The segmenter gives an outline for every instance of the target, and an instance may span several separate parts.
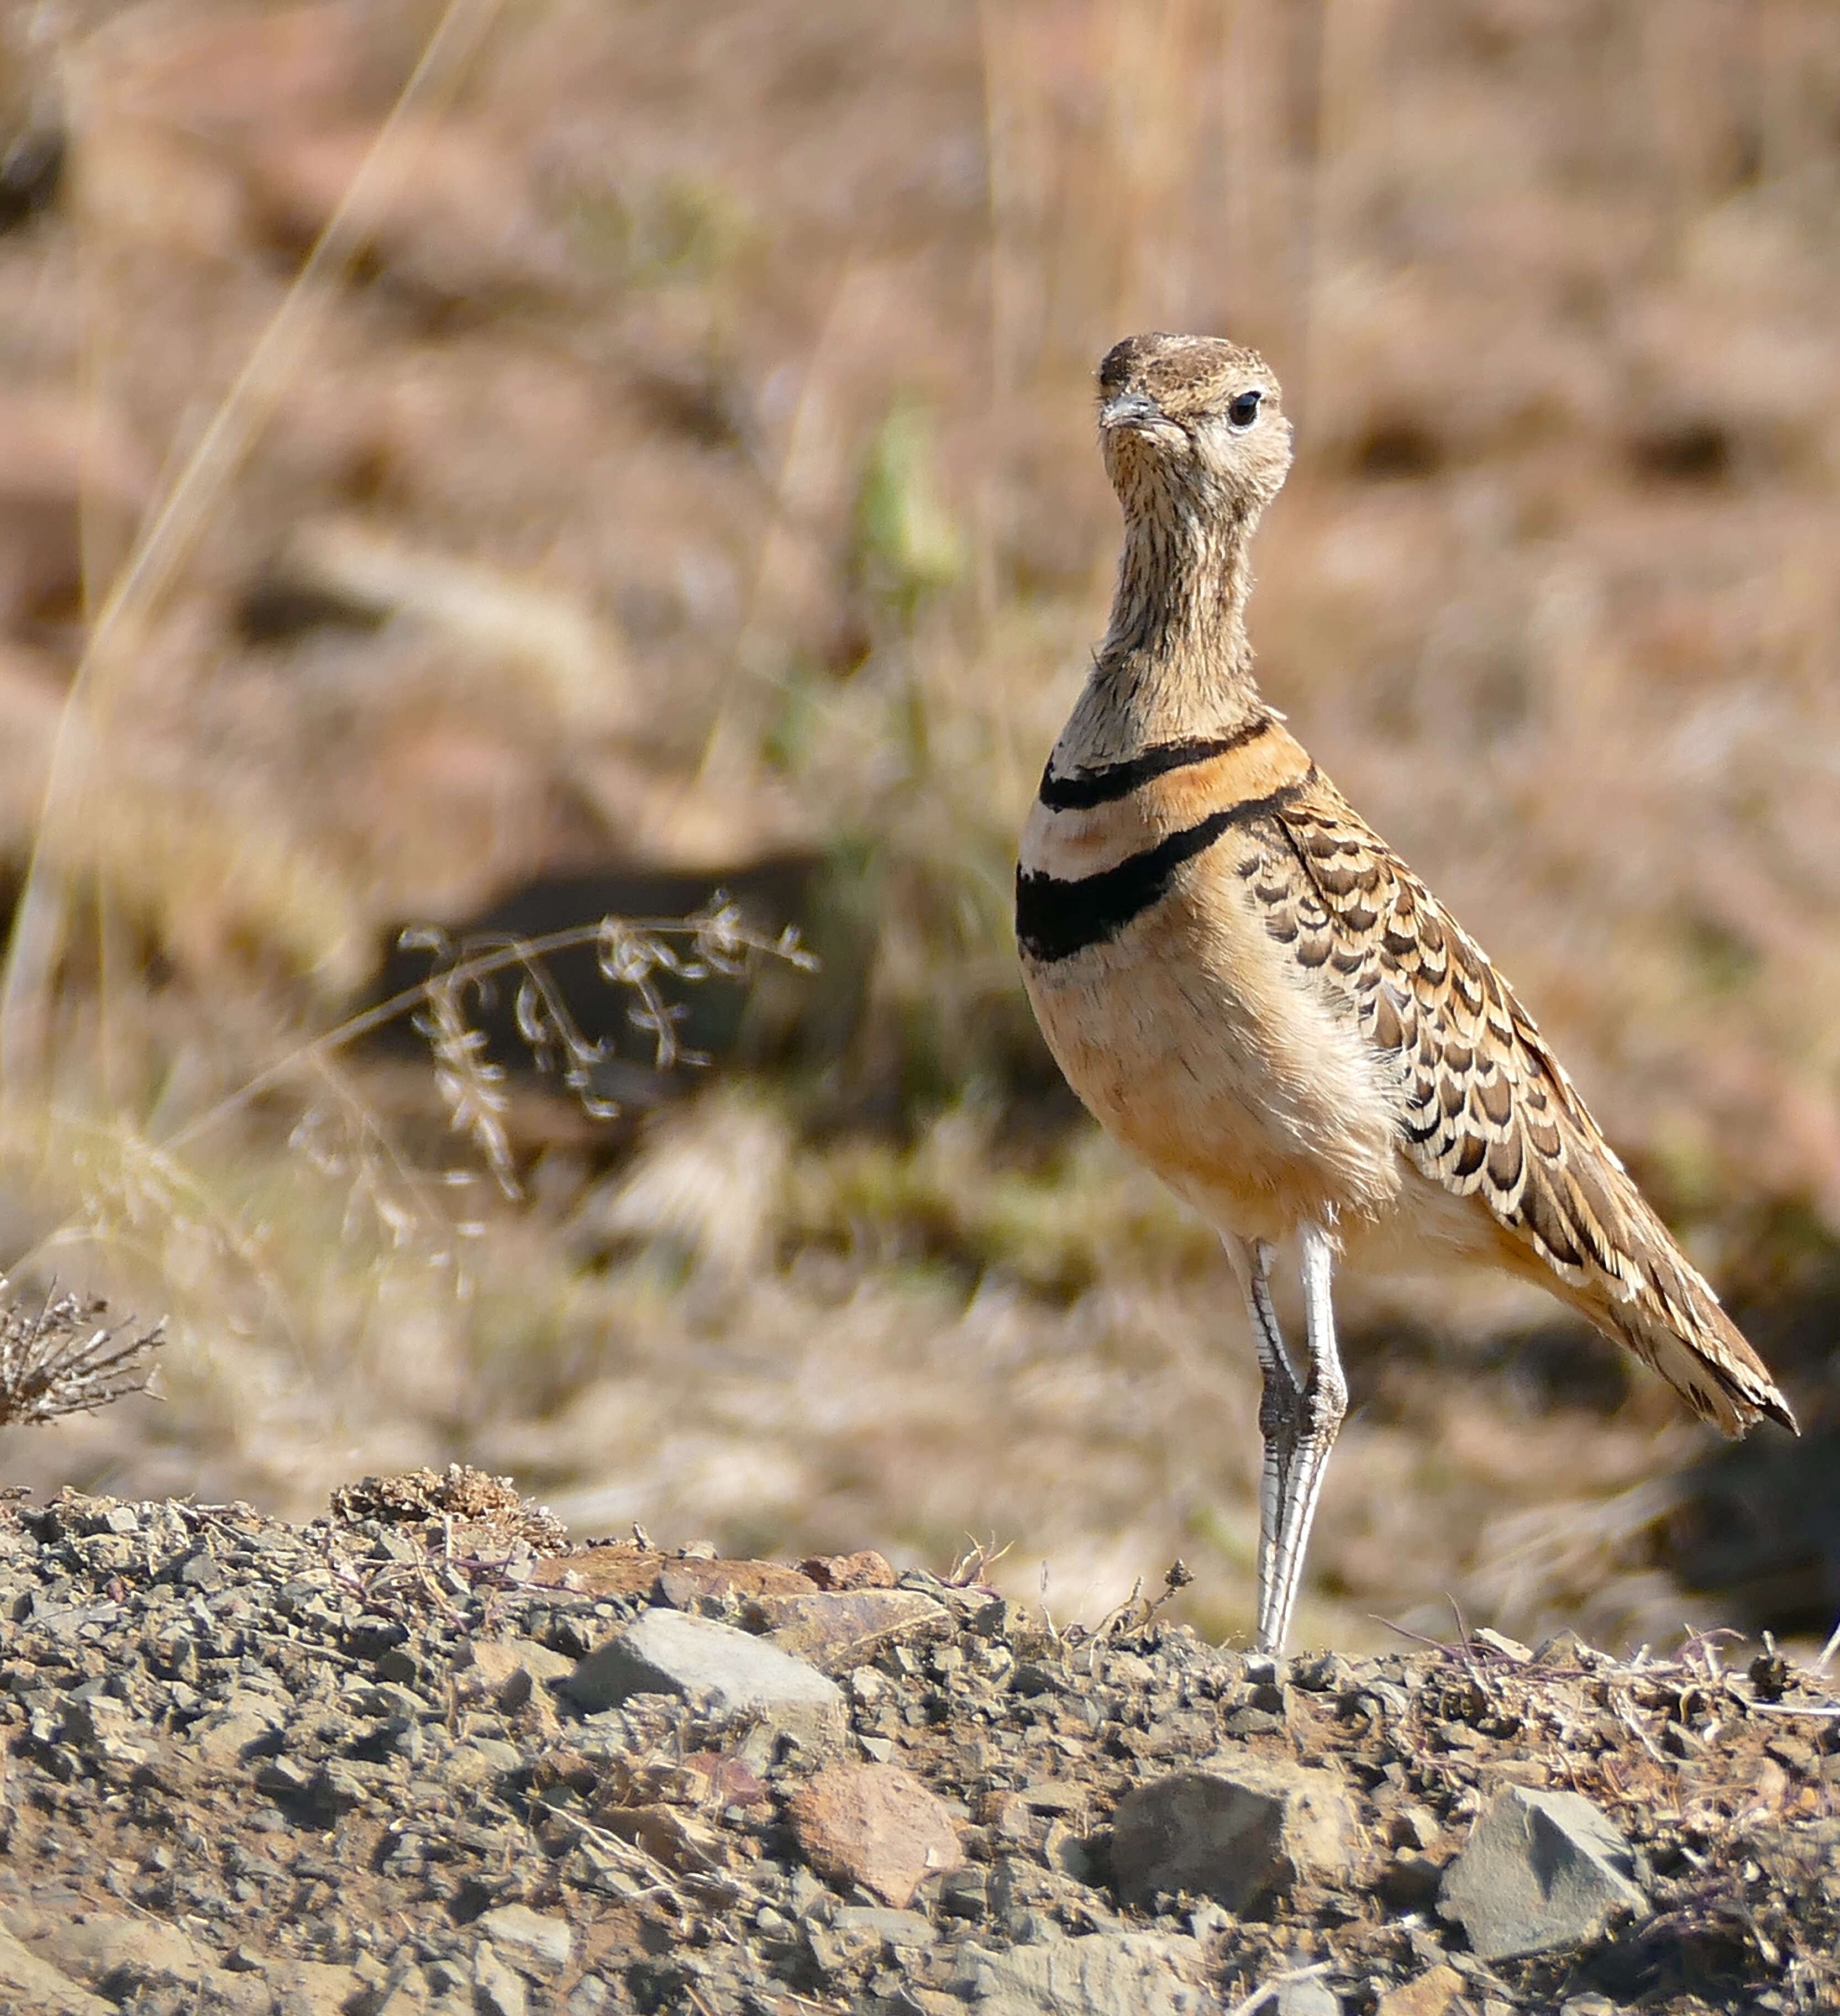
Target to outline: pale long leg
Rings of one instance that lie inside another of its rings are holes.
[[[1264,1445],[1260,1485],[1260,1533],[1257,1565],[1258,1588],[1258,1636],[1261,1650],[1273,1650],[1271,1632],[1279,1582],[1278,1559],[1287,1491],[1305,1419],[1305,1388],[1285,1344],[1269,1294],[1269,1274],[1273,1249],[1269,1244],[1226,1235],[1223,1242],[1244,1298],[1263,1377],[1258,1422]]]
[[[1278,1527],[1273,1546],[1270,1601],[1261,1600],[1260,1649],[1273,1655],[1281,1654],[1289,1631],[1312,1526],[1329,1457],[1347,1411],[1347,1388],[1335,1336],[1331,1294],[1334,1247],[1326,1231],[1313,1224],[1305,1224],[1301,1231],[1302,1271],[1310,1367],[1297,1408],[1297,1430],[1280,1476]]]

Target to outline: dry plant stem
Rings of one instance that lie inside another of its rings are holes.
[[[168,1186],[210,1208],[176,1157],[271,1089],[305,1072],[333,1086],[342,1104],[358,1113],[364,1132],[380,1143],[397,1175],[407,1172],[356,1095],[339,1083],[330,1067],[339,1052],[405,1014],[433,1017],[421,1028],[435,1046],[438,1077],[453,1125],[473,1140],[508,1193],[517,1194],[509,1146],[497,1124],[496,1067],[484,1061],[459,1010],[459,995],[510,970],[540,994],[548,987],[541,963],[555,952],[595,943],[603,947],[603,971],[611,984],[636,990],[642,1003],[633,1020],[654,1037],[655,1067],[698,1060],[677,1045],[670,1010],[651,986],[648,974],[655,967],[693,981],[714,971],[740,972],[750,956],[777,957],[802,971],[816,965],[790,927],[770,940],[750,931],[729,905],[687,920],[601,920],[531,938],[494,940],[482,949],[463,952],[440,972],[292,1050],[160,1142],[133,1135],[130,1144]],[[558,1046],[571,1060],[561,1075],[588,1110],[604,1117],[616,1110],[592,1099],[581,1082],[599,1049],[581,1039],[553,990],[536,1024],[519,1015],[528,1038]],[[211,1211],[218,1234],[268,1291],[266,1272],[246,1239]],[[22,1265],[80,1234],[81,1227],[68,1219],[44,1236],[14,1264]],[[412,1190],[431,1222],[437,1215],[418,1183]],[[672,950],[668,940],[689,940],[688,953]],[[279,1309],[283,1298],[270,1292],[269,1303]]]
[[[149,1355],[163,1341],[159,1324],[146,1332],[106,1323],[106,1303],[53,1293],[33,1312],[16,1301],[0,1307],[0,1427],[39,1424],[75,1413],[92,1412],[148,1385]],[[0,1295],[6,1293],[7,1282],[0,1276]]]
[[[0,987],[0,1093],[9,1093],[40,1073],[44,1062],[52,972],[63,933],[64,894],[54,881],[67,819],[81,816],[79,740],[103,725],[98,701],[110,664],[131,655],[144,621],[174,580],[268,419],[285,380],[323,323],[347,268],[406,178],[427,120],[448,102],[498,13],[500,0],[450,0],[419,61],[291,286],[99,605],[59,721],[37,829]],[[73,96],[81,101],[80,65],[71,78]]]
[[[554,952],[606,941],[610,919],[532,938],[495,941],[485,950],[461,958],[436,977],[400,992],[291,1052],[175,1132],[164,1146],[168,1152],[187,1147],[305,1065],[322,1060],[430,1002],[430,988],[473,986],[510,970],[525,970]],[[751,952],[779,957],[805,970],[816,963],[790,931],[770,941],[754,935],[726,910],[698,920],[648,920],[618,926],[628,940],[688,937],[699,952],[706,950],[713,931],[718,956],[724,959]],[[668,1026],[661,1022],[654,1032],[668,1044]]]

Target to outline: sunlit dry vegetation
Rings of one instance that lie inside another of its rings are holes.
[[[1219,1630],[1248,1622],[1255,1385],[1230,1278],[1205,1236],[1077,1117],[1028,1021],[1007,927],[1014,835],[1104,617],[1116,522],[1089,437],[1092,360],[1133,328],[1222,329],[1266,350],[1299,419],[1299,466],[1263,537],[1254,628],[1269,691],[1347,792],[1475,928],[1536,1011],[1617,1140],[1822,1427],[1840,1167],[1839,539],[1840,18],[1820,0],[1017,0],[876,9],[828,0],[343,0],[45,1],[0,13],[0,832],[16,905],[0,995],[0,1258],[169,1324],[158,1398],[0,1441],[12,1479],[247,1497],[298,1514],[358,1471],[466,1460],[514,1473],[577,1525],[776,1550],[873,1545],[942,1568],[975,1539],[1013,1544],[993,1575],[1092,1616],[1183,1555],[1189,1613]],[[1478,1619],[1640,1638],[1727,1618],[1813,1629],[1837,1598],[1794,1484],[1824,1460],[1768,1446],[1724,1471],[1665,1397],[1518,1289],[1446,1280],[1370,1283],[1354,1323],[1356,1409],[1327,1499],[1304,1636]],[[558,932],[557,964],[421,997],[386,1045],[361,1017],[427,970],[391,946],[412,926],[456,955]],[[639,958],[598,919],[704,913],[726,888],[747,921],[673,939],[693,973]],[[713,1064],[653,1068],[675,1016]]]

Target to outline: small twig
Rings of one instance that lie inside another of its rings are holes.
[[[1840,1623],[1837,1623],[1834,1631],[1827,1641],[1815,1662],[1813,1669],[1817,1672],[1824,1672],[1837,1653],[1840,1651]]]

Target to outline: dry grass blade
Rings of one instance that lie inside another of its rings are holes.
[[[15,1301],[0,1309],[0,1426],[31,1425],[98,1409],[128,1394],[147,1389],[150,1374],[149,1356],[162,1341],[160,1325],[142,1332],[130,1324],[110,1325],[106,1301],[52,1293],[35,1311]],[[0,1276],[0,1294],[9,1285]]]
[[[373,229],[391,191],[400,185],[423,134],[423,121],[451,96],[498,13],[498,0],[451,0],[416,66],[286,295],[156,509],[97,610],[56,739],[34,848],[18,901],[18,916],[0,981],[0,1078],[39,1062],[41,1008],[55,959],[62,894],[47,881],[65,823],[81,813],[70,788],[70,756],[95,698],[88,690],[116,653],[130,653],[140,625],[172,583],[272,411],[284,383],[323,323],[341,279]]]

